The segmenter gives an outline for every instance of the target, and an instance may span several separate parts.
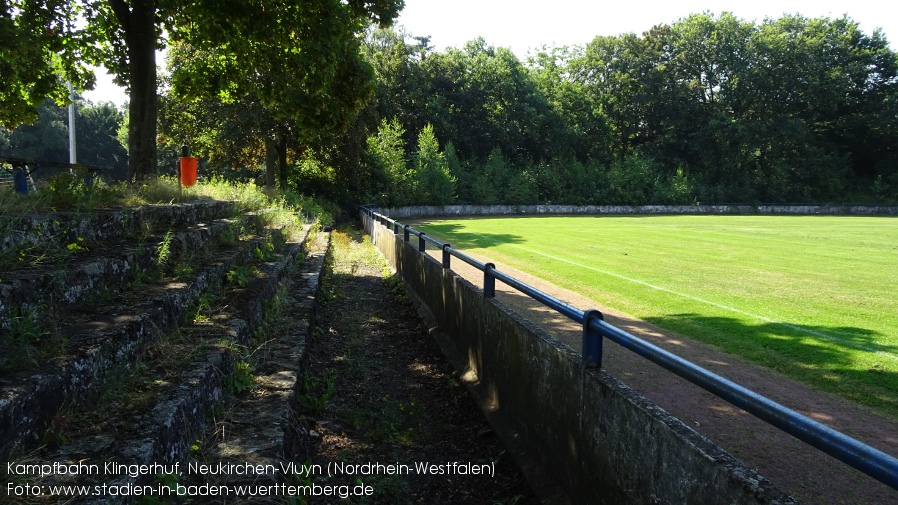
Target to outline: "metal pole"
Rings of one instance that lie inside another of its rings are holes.
[[[75,119],[75,97],[72,82],[67,80],[67,86],[69,94],[70,103],[68,107],[69,125],[69,146],[70,150],[69,157],[69,164],[77,164],[77,149]],[[70,11],[66,13],[66,26],[67,30],[71,35],[72,29],[72,12]],[[69,3],[69,8],[71,8],[73,4]]]
[[[591,323],[593,319],[604,320],[603,314],[599,311],[595,309],[589,309],[584,312],[583,319],[582,356],[582,361],[585,367],[590,368],[601,368],[602,356],[602,333],[591,329]]]
[[[443,244],[442,251],[442,266],[445,270],[450,268],[450,260],[451,256],[448,250],[451,244],[447,243]]]
[[[484,296],[488,298],[495,298],[495,277],[489,272],[495,269],[495,265],[492,263],[486,263],[483,270],[484,274]]]
[[[75,103],[74,105],[75,96],[73,90],[72,82],[67,82],[68,89],[71,102],[68,106],[69,132],[69,149],[70,147],[69,160],[69,164],[77,164],[76,130],[75,123]]]

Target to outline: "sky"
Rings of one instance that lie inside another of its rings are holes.
[[[859,24],[862,31],[868,34],[880,27],[894,50],[898,50],[898,3],[893,0],[854,0],[849,2],[829,0],[617,0],[609,3],[592,0],[455,0],[405,0],[405,7],[395,24],[415,36],[431,36],[431,45],[439,52],[449,47],[460,48],[468,41],[481,36],[492,46],[509,48],[523,61],[529,52],[543,46],[584,45],[598,35],[615,35],[631,32],[639,34],[658,24],[670,24],[691,14],[709,11],[716,15],[727,10],[743,20],[760,22],[767,18],[778,18],[785,14],[799,13],[809,18],[825,16],[835,18],[847,15]],[[110,101],[120,105],[127,100],[124,90],[113,85],[102,69],[97,72],[97,90],[84,93],[85,97],[93,102]]]
[[[854,0],[849,2],[829,0],[672,0],[663,1],[619,0],[611,2],[588,0],[552,0],[536,2],[532,0],[405,0],[405,6],[396,24],[404,26],[414,36],[432,36],[431,42],[438,52],[448,47],[462,47],[466,41],[483,36],[489,45],[510,48],[519,58],[524,59],[528,51],[543,46],[584,45],[598,35],[615,35],[631,32],[640,34],[659,24],[670,24],[691,14],[709,11],[716,15],[727,10],[743,20],[760,22],[767,18],[778,18],[785,14],[799,13],[810,18],[825,16],[836,18],[846,14],[860,25],[861,30],[869,34],[881,27],[893,49],[898,47],[898,3],[887,0]]]

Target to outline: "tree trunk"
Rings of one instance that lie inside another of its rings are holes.
[[[281,191],[286,191],[288,188],[287,153],[287,133],[286,128],[281,127],[278,136],[278,155],[280,183],[279,188],[280,186]]]
[[[266,154],[265,163],[265,190],[267,194],[272,194],[275,188],[275,174],[278,155],[277,154],[277,146],[274,139],[268,136],[265,141],[265,150]]]
[[[108,0],[119,22],[124,29],[128,56],[130,93],[129,114],[129,183],[144,181],[157,175],[157,157],[156,132],[158,108],[157,101],[155,52],[157,36],[156,19],[156,0],[132,0],[130,7],[124,0]]]

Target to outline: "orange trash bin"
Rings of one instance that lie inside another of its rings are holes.
[[[194,157],[180,157],[180,181],[183,186],[190,187],[196,184],[197,180],[198,162],[198,158]]]

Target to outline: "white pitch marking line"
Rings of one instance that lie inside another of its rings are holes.
[[[850,347],[886,356],[897,361],[898,355],[851,342],[844,339],[799,326],[775,320],[714,302],[698,297],[675,291],[643,281],[600,269],[594,267],[555,256],[515,244],[509,244],[478,234],[472,234],[492,242],[517,248],[531,253],[593,271],[674,295],[709,305],[717,308],[747,316],[761,321],[778,325],[825,339]]]

